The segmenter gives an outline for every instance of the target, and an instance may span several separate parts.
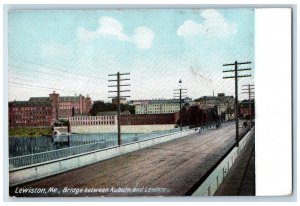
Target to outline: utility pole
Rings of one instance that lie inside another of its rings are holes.
[[[110,82],[117,82],[117,84],[115,85],[110,85],[107,87],[117,87],[117,90],[115,91],[107,91],[110,93],[115,93],[118,95],[116,96],[107,97],[110,98],[117,99],[117,119],[118,137],[118,146],[121,146],[122,143],[121,138],[121,122],[120,124],[121,109],[120,98],[124,98],[129,97],[131,96],[121,96],[121,93],[124,92],[128,92],[131,90],[121,90],[121,86],[122,87],[130,86],[130,84],[123,84],[122,86],[121,82],[124,81],[131,80],[128,78],[121,79],[121,76],[128,75],[130,75],[130,73],[122,73],[118,72],[115,74],[110,74],[107,76],[115,76],[118,78],[116,79],[111,79],[107,81]]]
[[[181,78],[179,81],[179,89],[175,89],[174,92],[175,90],[174,96],[175,94],[174,98],[179,98],[179,110],[180,126],[180,131],[182,131],[182,114],[181,110],[182,106],[182,98],[185,97],[186,97],[186,92],[187,94],[186,90],[188,89],[183,89],[181,84],[182,84]],[[175,96],[178,95],[180,96]],[[179,94],[178,92],[179,90]]]
[[[245,90],[247,91],[242,93],[247,94],[248,94],[248,100],[249,106],[248,105],[249,109],[248,107],[249,111],[249,123],[250,121],[249,125],[251,129],[252,125],[252,117],[251,102],[251,97],[253,97],[254,93],[255,92],[251,90],[254,90],[254,85],[249,84],[247,85],[241,85],[248,88],[244,89],[241,90]]]
[[[234,69],[229,70],[225,70],[222,72],[234,72],[234,76],[224,76],[223,79],[234,78],[235,80],[235,111],[236,129],[236,147],[240,146],[239,145],[239,120],[238,103],[238,78],[249,77],[252,75],[250,74],[239,75],[238,72],[243,71],[251,70],[251,68],[246,68],[238,69],[238,66],[241,65],[247,64],[251,64],[251,62],[239,62],[235,61],[234,63],[224,64],[222,65],[225,66],[234,66]]]

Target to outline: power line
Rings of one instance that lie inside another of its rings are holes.
[[[59,74],[59,75],[54,74],[56,73],[48,73],[44,71],[31,70],[30,72],[36,73],[40,74],[39,73],[47,75],[52,77],[54,76],[60,78],[62,78],[70,80],[79,80],[83,81],[84,80],[77,77],[73,78],[75,77],[71,78],[64,75]],[[11,67],[19,69],[24,71],[24,66],[22,69],[22,67],[10,64],[8,65],[11,66]],[[95,83],[99,83],[99,81],[97,81],[94,79],[89,79],[89,81],[92,81]],[[16,73],[23,76],[27,76],[25,75],[15,71],[14,69],[14,73]],[[92,82],[88,82],[90,83]]]
[[[35,85],[34,85],[30,86],[33,87],[33,86],[41,88],[42,87],[43,90],[48,89],[53,87],[39,86]],[[29,81],[29,80],[17,77],[13,77],[14,80]],[[81,93],[96,94],[100,94],[98,93],[93,92],[87,91],[89,92],[75,92],[77,93]],[[60,91],[68,91],[70,90],[61,89],[53,88],[54,89]],[[27,85],[27,83],[17,82],[18,84]],[[29,89],[33,89],[31,88],[26,88]],[[25,87],[21,87],[19,88],[23,88]],[[70,92],[74,92],[72,91],[70,91]]]
[[[31,87],[27,87],[23,85],[23,86],[11,84],[10,83],[9,87],[12,87],[24,89],[36,90],[41,91],[49,91],[49,89],[47,88],[39,88]],[[70,94],[74,94],[74,92],[68,92],[64,91],[64,93]],[[60,91],[59,89],[58,91]]]
[[[24,84],[26,83],[13,82],[9,81],[10,84],[12,84],[26,86],[35,87],[40,88],[56,90],[60,91],[64,91],[76,93],[85,93],[92,94],[96,94],[98,93],[86,92],[81,92],[73,90],[67,90],[58,88],[48,87],[38,85]]]
[[[68,70],[66,70],[56,65],[47,63],[43,63],[35,61],[29,59],[25,59],[16,57],[9,57],[12,58],[17,59],[21,61],[26,62],[30,64],[41,66],[42,66],[54,69],[65,73],[81,76],[83,76],[94,79],[94,76],[90,76],[85,74],[79,73],[75,73]],[[69,66],[64,66],[67,67],[71,67]]]

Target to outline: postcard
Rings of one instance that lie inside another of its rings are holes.
[[[256,196],[255,161],[255,52],[254,48],[255,26],[255,8],[192,9],[140,9],[10,10],[8,14],[8,57],[9,195],[13,197],[142,197],[205,196]]]

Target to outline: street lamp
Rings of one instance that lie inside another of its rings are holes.
[[[180,79],[178,83],[178,86],[179,88],[175,90],[177,92],[173,94],[176,95],[180,95],[175,97],[179,98],[179,111],[180,127],[181,132],[182,130],[182,113],[181,115],[182,111],[181,113],[182,103],[182,95],[187,93],[186,92],[187,89],[183,89],[182,86],[182,80]],[[178,92],[180,93],[177,93]]]
[[[182,131],[182,110],[181,112],[182,104],[182,83],[181,78],[178,83],[179,87],[180,95],[179,102],[180,100],[179,116],[180,120],[180,131]]]

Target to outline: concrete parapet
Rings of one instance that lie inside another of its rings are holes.
[[[254,131],[254,127],[240,140],[239,145],[239,147],[236,147],[232,148],[230,152],[224,158],[208,176],[201,184],[192,194],[192,196],[210,196],[214,195],[217,190],[227,174],[242,151],[247,143],[249,142],[251,138],[253,138]]]

